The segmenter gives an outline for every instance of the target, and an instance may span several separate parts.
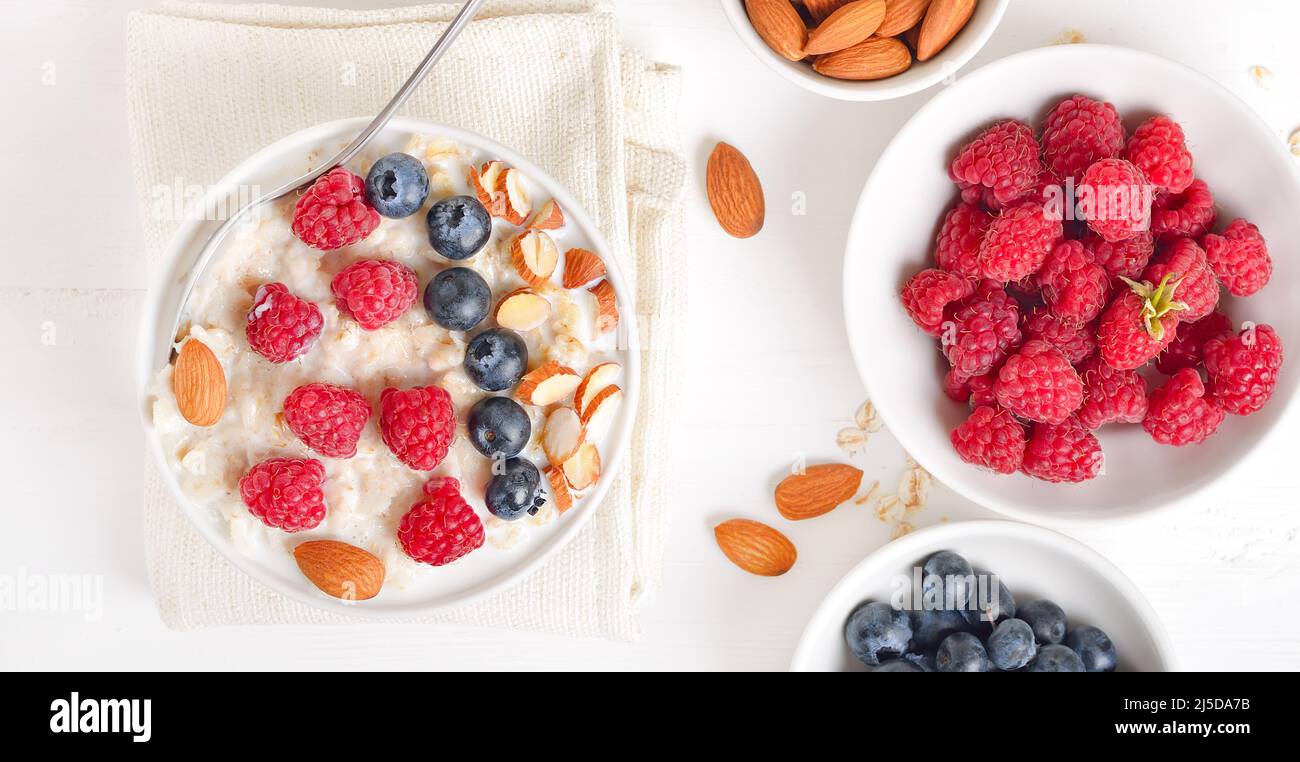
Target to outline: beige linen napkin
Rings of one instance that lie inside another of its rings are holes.
[[[580,200],[607,238],[624,271],[634,282],[642,348],[641,403],[630,456],[590,523],[570,544],[524,581],[493,597],[426,620],[627,639],[638,636],[637,604],[658,585],[669,501],[667,478],[672,468],[663,458],[675,407],[684,294],[681,196],[687,170],[676,143],[677,70],[645,61],[620,46],[612,10],[601,0],[504,0],[489,2],[402,111],[477,131],[514,148],[550,172]],[[136,184],[150,263],[155,266],[177,222],[149,214],[153,189],[176,182],[211,183],[258,149],[294,131],[339,118],[373,114],[385,103],[458,8],[460,3],[360,12],[263,5],[239,6],[175,3],[130,16],[128,31],[128,106]],[[163,621],[174,628],[257,623],[323,623],[352,621],[287,600],[233,568],[194,531],[150,465],[146,478],[144,518],[151,584]]]

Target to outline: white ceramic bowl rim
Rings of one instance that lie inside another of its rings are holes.
[[[1222,93],[1235,110],[1242,125],[1255,131],[1264,143],[1273,146],[1279,162],[1288,167],[1294,182],[1300,185],[1300,172],[1285,145],[1251,107],[1221,84],[1192,68],[1147,52],[1117,46],[1094,44],[1068,44],[1033,49],[1008,56],[981,67],[964,76],[961,81],[968,83],[997,78],[1005,70],[1035,59],[1069,57],[1099,53],[1115,57],[1129,57],[1138,66],[1161,67],[1198,80]],[[930,113],[943,107],[949,99],[961,96],[956,87],[938,93],[913,114],[896,133],[877,160],[859,198],[847,238],[842,279],[844,304],[849,305],[854,297],[855,247],[862,238],[861,227],[866,224],[866,210],[876,186],[881,180],[875,169],[885,163],[898,149],[901,137],[926,119]],[[1169,510],[1188,501],[1190,495],[1157,502],[1149,502],[1130,512],[1090,515],[1050,516],[1024,510],[983,493],[975,502],[1011,518],[1032,522],[1048,521],[1061,527],[1093,525],[1098,520],[1127,522]],[[1278,408],[1264,435],[1251,441],[1213,482],[1201,485],[1199,491],[1204,491],[1230,477],[1249,459],[1249,455],[1273,439],[1285,421],[1297,410],[1296,393],[1271,403]],[[925,448],[919,446],[905,421],[892,419],[893,412],[881,405],[878,410],[885,424],[903,447],[937,478],[951,486],[955,482],[945,479],[946,470],[926,458]],[[869,342],[853,340],[861,330],[846,309],[845,317],[851,352],[861,380],[870,397],[873,375],[883,370],[861,349]]]
[[[430,614],[471,603],[522,581],[568,542],[585,526],[604,498],[628,450],[638,407],[640,351],[635,312],[627,302],[626,282],[608,244],[581,205],[552,176],[515,151],[477,133],[418,118],[396,116],[385,130],[442,135],[492,154],[518,168],[553,195],[569,219],[605,257],[608,275],[618,295],[625,370],[624,401],[609,441],[612,445],[597,486],[530,557],[512,571],[431,603],[410,603],[382,609],[367,602],[348,603],[327,597],[306,582],[298,588],[286,587],[254,561],[236,549],[222,526],[199,519],[199,513],[212,510],[189,502],[168,465],[152,423],[148,389],[156,372],[170,360],[160,354],[162,332],[169,330],[173,315],[167,297],[187,271],[185,259],[193,259],[201,245],[200,227],[214,228],[216,223],[189,217],[177,228],[151,281],[142,312],[137,343],[137,400],[148,449],[161,479],[197,531],[236,568],[279,593],[303,604],[344,615],[377,620],[392,620]],[[202,209],[221,209],[219,202],[234,195],[240,178],[246,178],[274,159],[299,151],[304,157],[310,149],[358,133],[372,117],[352,117],[319,124],[277,139],[236,166],[205,194]]]
[[[806,625],[791,659],[791,670],[798,671],[805,668],[812,660],[812,649],[816,647],[815,635],[832,626],[841,630],[848,613],[827,604],[857,587],[857,580],[867,568],[881,562],[881,558],[899,559],[900,563],[911,563],[931,552],[956,543],[961,538],[983,532],[998,535],[1007,539],[1039,543],[1064,555],[1081,559],[1120,594],[1134,609],[1141,627],[1149,633],[1157,653],[1168,671],[1178,671],[1178,662],[1168,634],[1155,611],[1136,585],[1117,567],[1103,556],[1077,540],[1050,529],[1009,520],[978,520],[935,525],[909,534],[882,547],[858,563],[833,586]]]
[[[983,0],[977,6],[970,20],[948,46],[928,61],[914,63],[911,69],[889,78],[867,81],[840,80],[817,74],[806,64],[788,61],[773,51],[756,32],[749,20],[742,0],[720,0],[728,19],[741,40],[752,53],[785,79],[805,89],[824,96],[851,101],[883,101],[906,96],[928,88],[954,74],[981,50],[994,33],[1009,6],[1010,0]]]

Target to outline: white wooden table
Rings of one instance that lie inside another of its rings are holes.
[[[11,148],[0,210],[0,333],[6,357],[0,382],[0,476],[6,521],[0,535],[0,584],[21,574],[102,574],[105,606],[98,622],[75,612],[0,612],[0,669],[363,668],[394,669],[784,669],[807,616],[842,572],[888,539],[889,529],[861,510],[845,510],[789,529],[801,559],[792,573],[774,580],[749,577],[732,568],[715,549],[710,528],[721,517],[771,515],[770,486],[795,455],[837,459],[836,436],[864,396],[845,347],[840,311],[840,262],[847,224],[861,184],[892,133],[932,92],[882,104],[840,104],[788,85],[745,50],[712,0],[618,0],[626,40],[653,58],[685,67],[681,138],[696,171],[688,204],[691,295],[688,400],[676,439],[675,500],[664,587],[644,611],[644,638],[635,645],[582,641],[512,632],[399,626],[242,628],[176,633],[161,626],[149,595],[140,528],[142,449],[133,400],[133,338],[145,279],[127,143],[123,82],[125,15],[150,0],[0,0],[0,88],[7,100],[0,143]],[[1171,632],[1186,667],[1206,669],[1300,669],[1300,476],[1293,464],[1300,436],[1296,433],[1200,504],[1147,521],[1074,533],[1118,564],[1145,591]],[[1016,51],[1048,44],[1073,28],[1090,40],[1147,49],[1202,70],[1243,97],[1283,136],[1300,125],[1300,8],[1285,2],[1225,4],[1213,0],[1161,2],[1018,0],[972,68]],[[727,238],[712,221],[703,197],[701,168],[708,149],[723,138],[749,154],[766,186],[770,217],[760,238],[742,242]],[[903,455],[885,432],[856,458],[875,479],[896,480]],[[984,516],[988,513],[939,488],[915,524]],[[332,6],[387,5],[398,0],[328,0]],[[1274,72],[1269,90],[1250,76],[1256,64]],[[807,215],[790,213],[795,193],[807,196]]]

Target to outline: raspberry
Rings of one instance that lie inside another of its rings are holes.
[[[1074,95],[1054,107],[1045,120],[1042,138],[1044,160],[1048,170],[1063,181],[1070,178],[1077,180],[1087,168],[1098,160],[1117,157],[1124,146],[1125,138],[1123,125],[1113,104],[1096,101],[1083,95]]]
[[[1238,415],[1248,415],[1261,409],[1270,399],[1275,389],[1278,373],[1283,362],[1283,350],[1281,340],[1272,327],[1264,324],[1246,326],[1236,337],[1210,339],[1204,346],[1204,355],[1211,393],[1226,412]]]
[[[261,285],[255,294],[253,304],[247,315],[246,334],[250,347],[272,363],[282,363],[294,359],[306,351],[320,334],[323,323],[321,312],[316,305],[292,295],[284,285],[278,282]]]
[[[948,304],[965,298],[973,292],[973,284],[965,278],[940,270],[931,268],[921,271],[906,283],[901,293],[901,300],[908,314],[917,325],[928,334],[935,337],[939,337],[944,317],[944,310]]]
[[[455,434],[456,418],[450,396],[447,391],[436,385],[402,390],[387,387],[381,394],[379,424],[383,441],[400,461],[413,469],[426,471],[434,469],[446,456]]]
[[[1095,478],[1102,469],[1104,458],[1099,441],[1090,431],[1071,418],[1059,424],[1035,423],[1027,440],[1021,470],[1027,475],[1053,483],[1076,483]]]
[[[1055,424],[1063,422],[1079,407],[1083,399],[1083,383],[1061,351],[1043,341],[1030,341],[1023,346],[1018,353],[1010,357],[999,371],[994,391],[998,404],[1024,419]]]
[[[1216,217],[1215,201],[1206,183],[1196,178],[1182,193],[1167,193],[1159,195],[1152,203],[1151,230],[1162,242],[1181,236],[1198,238],[1206,233]]]
[[[1231,222],[1220,235],[1206,234],[1202,241],[1209,265],[1231,294],[1241,297],[1250,296],[1265,286],[1271,278],[1273,266],[1266,244],[1257,227],[1243,219],[1236,219]]]
[[[1021,344],[1018,304],[998,284],[986,281],[980,288],[980,292],[961,302],[952,312],[951,319],[945,322],[942,334],[943,351],[955,370],[965,378],[987,373],[1003,360],[1010,350]]]
[[[311,383],[296,387],[285,400],[283,410],[288,428],[308,447],[319,454],[328,457],[349,458],[356,454],[358,440],[371,412],[369,404],[363,395],[352,389],[320,383]]]
[[[1084,323],[1063,319],[1044,308],[1036,308],[1027,317],[1022,328],[1026,340],[1042,340],[1059,349],[1070,363],[1077,366],[1097,351],[1096,322]]]
[[[1123,154],[1124,158],[1136,165],[1150,182],[1159,189],[1173,193],[1180,193],[1187,189],[1194,179],[1193,168],[1193,157],[1186,147],[1184,135],[1180,126],[1167,116],[1159,115],[1148,119],[1138,127],[1128,141]]]
[[[1203,347],[1209,339],[1231,336],[1233,331],[1231,321],[1225,314],[1216,311],[1196,321],[1180,324],[1176,338],[1156,359],[1156,367],[1165,375],[1172,375],[1184,367],[1196,367],[1202,364],[1203,356]]]
[[[321,487],[325,476],[324,466],[317,459],[271,458],[254,465],[238,482],[241,498],[252,514],[268,526],[290,532],[312,529],[321,523],[326,513]]]
[[[1128,288],[1115,297],[1100,319],[1097,338],[1100,355],[1107,364],[1118,370],[1131,370],[1142,366],[1161,352],[1175,339],[1182,305],[1173,298],[1173,290],[1166,279],[1155,285],[1125,280]]]
[[[364,180],[339,166],[316,180],[298,200],[295,207],[292,223],[293,234],[310,247],[322,250],[331,250],[353,244],[366,238],[379,224],[379,214],[365,201]]]
[[[1138,168],[1128,161],[1112,158],[1098,161],[1089,167],[1080,178],[1077,188],[1079,207],[1090,228],[1106,241],[1113,242],[1127,239],[1148,229],[1151,204],[1151,192],[1146,179]]]
[[[331,289],[337,300],[341,312],[352,317],[366,330],[374,330],[394,320],[409,308],[416,298],[418,287],[417,277],[410,268],[391,260],[363,260],[346,267],[335,276],[331,283]]]
[[[1007,205],[1022,197],[1034,188],[1042,169],[1038,146],[1031,128],[1020,121],[1006,120],[990,127],[960,149],[949,168],[950,177],[964,189],[973,186],[981,186],[992,191],[993,200],[999,205]]]
[[[943,380],[945,394],[951,399],[960,403],[969,403],[972,408],[982,406],[996,406],[997,402],[993,393],[993,386],[996,379],[996,370],[982,375],[968,378],[961,375],[954,369],[949,369]]]
[[[1052,248],[1063,236],[1062,222],[1046,214],[1042,202],[1026,201],[1007,207],[990,224],[982,241],[979,255],[982,277],[1005,283],[1020,280],[1036,272],[1043,263]]]
[[[1156,442],[1175,446],[1198,444],[1215,432],[1225,417],[1225,411],[1212,399],[1205,396],[1206,390],[1198,372],[1192,368],[1185,368],[1180,370],[1163,385],[1152,393],[1148,411],[1143,421],[1143,427]]]
[[[1094,263],[1081,241],[1061,240],[1051,251],[1036,276],[1042,290],[1043,297],[1052,312],[1063,320],[1071,320],[1077,323],[1086,323],[1097,317],[1106,306],[1111,284],[1110,276],[1103,267]]]
[[[1135,370],[1115,370],[1098,357],[1093,357],[1077,369],[1084,384],[1084,401],[1077,414],[1077,418],[1082,427],[1092,430],[1111,422],[1141,423],[1148,409],[1147,388],[1144,378]]]
[[[1148,264],[1154,253],[1154,238],[1148,230],[1121,241],[1109,242],[1096,234],[1090,233],[1081,240],[1095,262],[1103,267],[1113,276],[1122,276],[1137,280]]]
[[[959,456],[964,461],[1003,474],[1011,474],[1019,469],[1024,455],[1025,437],[1023,428],[1011,415],[1000,409],[988,406],[980,406],[975,408],[968,418],[951,432],[950,439]]]
[[[1187,306],[1179,314],[1179,319],[1188,322],[1197,320],[1211,313],[1217,305],[1219,298],[1219,288],[1213,272],[1210,268],[1204,251],[1191,238],[1179,238],[1160,254],[1143,273],[1142,280],[1151,283],[1158,283],[1167,277],[1175,292],[1177,300]]]
[[[991,216],[976,204],[960,203],[948,212],[936,240],[935,260],[940,269],[969,278],[978,278],[980,274],[979,251],[982,238],[991,220]]]
[[[433,478],[424,487],[425,498],[414,505],[401,519],[397,533],[403,549],[408,556],[416,561],[434,566],[441,566],[454,562],[482,546],[485,538],[483,523],[460,494],[458,481],[452,478]]]

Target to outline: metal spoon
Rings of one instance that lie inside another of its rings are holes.
[[[208,267],[213,256],[226,236],[244,216],[252,210],[310,186],[315,180],[352,159],[384,128],[394,114],[406,101],[477,12],[484,0],[468,0],[417,67],[389,102],[365,128],[340,152],[310,172],[250,201],[225,220],[211,235],[198,255],[180,294],[177,311],[172,328],[166,339],[169,347],[175,340],[191,292]]]

